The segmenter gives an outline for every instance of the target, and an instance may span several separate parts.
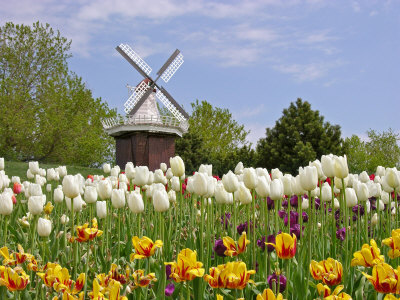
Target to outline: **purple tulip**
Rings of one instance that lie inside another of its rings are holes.
[[[265,250],[265,245],[266,247],[265,242],[266,239],[264,235],[261,239],[257,240],[257,246],[260,247],[262,252],[266,251]]]
[[[166,265],[166,279],[169,280],[170,279],[171,271],[171,265]]]
[[[275,238],[275,236],[273,235],[269,235],[267,238],[267,242],[270,243],[274,244],[276,243]],[[268,252],[272,252],[276,249],[271,245],[267,245],[267,248]]]
[[[308,222],[308,218],[309,218],[307,213],[306,212],[302,212],[302,214],[303,222],[306,223]]]
[[[267,197],[267,202],[268,210],[274,209],[274,201],[269,197]]]
[[[293,211],[291,211],[290,214],[290,222],[291,226],[298,223],[298,219],[299,215],[297,212]],[[284,225],[287,226],[288,224],[288,217],[286,216],[284,220]]]
[[[287,208],[288,206],[288,199],[287,201],[286,199],[282,201],[282,207]]]
[[[165,296],[167,296],[167,297],[172,295],[175,289],[175,287],[173,283],[171,283],[167,285],[165,289]]]
[[[298,204],[298,199],[297,195],[295,195],[290,198],[290,202],[291,206],[297,208]]]
[[[364,206],[357,204],[359,205],[355,205],[352,209],[353,213],[355,213],[357,216],[359,212],[360,217],[361,216],[363,216],[365,211],[364,208]]]
[[[300,240],[301,236],[300,235],[300,224],[293,224],[295,225],[291,226],[290,231],[291,236],[293,234],[295,234],[298,240]]]
[[[278,277],[275,272],[273,274],[268,276],[267,279],[268,284],[271,289],[273,290],[277,290],[278,284]],[[284,292],[286,287],[287,281],[286,277],[283,275],[279,275],[279,292],[282,293]]]
[[[284,210],[280,210],[279,209],[278,214],[281,219],[284,219],[287,215],[287,214]]]
[[[245,231],[248,232],[247,227],[247,222],[240,224],[237,226],[237,231],[240,236],[244,230]]]
[[[344,241],[346,236],[346,228],[342,228],[336,231],[336,235],[337,239],[341,239],[339,240]]]
[[[215,245],[213,249],[216,254],[221,257],[225,257],[225,255],[224,253],[227,249],[225,245],[223,244],[223,240],[219,239],[215,241]]]
[[[321,205],[321,202],[319,198],[315,198],[314,201],[315,205],[315,209],[319,210]]]

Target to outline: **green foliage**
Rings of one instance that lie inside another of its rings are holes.
[[[362,141],[358,136],[354,135],[346,139],[344,144],[347,157],[348,157],[349,171],[353,173],[359,173],[365,170],[369,173],[375,173],[377,166],[394,167],[400,163],[400,147],[398,143],[400,140],[400,135],[394,132],[390,129],[381,133],[371,130],[367,131],[368,139],[367,141]]]
[[[30,26],[7,23],[0,28],[0,112],[0,156],[14,160],[35,160],[65,164],[98,165],[112,156],[114,148],[114,141],[102,129],[101,119],[116,115],[101,99],[94,99],[80,77],[68,70],[67,59],[72,56],[69,51],[71,42],[52,29],[48,24],[43,25],[38,22]]]
[[[328,122],[324,122],[324,117],[320,115],[318,110],[314,111],[308,102],[298,98],[296,102],[290,104],[289,108],[283,110],[283,116],[276,122],[274,128],[266,128],[266,137],[259,140],[257,144],[257,149],[258,165],[269,169],[274,168],[278,168],[284,172],[295,174],[300,166],[308,165],[309,162],[329,153],[338,154],[342,154],[342,142],[340,125],[332,125]]]
[[[251,150],[246,144],[246,138],[248,134],[243,125],[238,124],[233,118],[228,109],[214,107],[206,101],[197,101],[192,104],[192,113],[189,122],[189,132],[184,135],[182,139],[177,139],[176,144],[176,153],[182,157],[186,164],[187,174],[196,171],[201,163],[213,164],[213,173],[220,175],[232,168],[240,161],[239,156],[246,154]],[[254,149],[252,153],[254,156]]]

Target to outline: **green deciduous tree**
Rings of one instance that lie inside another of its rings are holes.
[[[214,107],[206,101],[197,101],[192,104],[192,112],[189,121],[189,132],[184,135],[183,138],[176,141],[176,153],[181,156],[190,167],[186,168],[188,173],[197,170],[201,163],[213,163],[213,173],[220,175],[228,170],[230,166],[235,164],[240,160],[238,154],[240,149],[247,144],[246,139],[248,132],[244,129],[244,125],[240,125],[232,118],[232,114],[226,109]],[[235,163],[235,158],[239,159]],[[246,151],[242,150],[243,154]]]
[[[359,173],[365,170],[369,173],[375,173],[377,166],[392,167],[398,166],[400,162],[400,147],[398,143],[400,139],[400,135],[391,129],[380,133],[372,129],[366,132],[368,137],[367,141],[362,141],[356,134],[350,137],[345,139],[345,151],[347,155],[350,172]]]
[[[300,166],[308,165],[309,162],[329,153],[338,154],[342,154],[342,142],[340,126],[336,125],[332,125],[328,122],[324,122],[324,117],[320,115],[318,110],[312,110],[310,103],[299,98],[295,103],[290,104],[289,108],[283,110],[283,116],[276,122],[274,128],[266,128],[266,137],[259,140],[257,144],[257,156],[258,165],[269,169],[274,168],[278,168],[284,172],[295,174]]]
[[[33,26],[6,24],[0,28],[0,156],[16,160],[36,160],[69,164],[92,165],[100,164],[106,158],[110,158],[113,152],[114,142],[102,129],[101,118],[115,116],[115,112],[109,109],[106,103],[99,99],[94,99],[80,77],[69,71],[67,61],[71,55],[69,51],[71,42],[61,36],[60,32],[55,32],[48,24],[44,25],[37,22]]]

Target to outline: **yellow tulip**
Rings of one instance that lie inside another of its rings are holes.
[[[92,292],[89,292],[88,295],[90,299],[97,300],[106,300],[102,291],[104,288],[100,286],[98,279],[95,278],[93,281],[93,288]]]
[[[92,228],[88,228],[89,225],[90,224],[86,223],[82,226],[77,226],[76,228],[77,234],[77,238],[75,238],[76,241],[81,242],[85,242],[93,240],[95,237],[103,235],[103,231],[99,230],[98,229],[97,219],[95,217],[92,221]]]
[[[340,262],[331,258],[327,258],[329,259],[318,262],[312,260],[310,264],[310,272],[312,276],[315,280],[322,280],[326,284],[330,286],[339,284],[341,282],[343,270],[342,265]]]
[[[392,236],[383,240],[382,243],[391,248],[388,252],[388,256],[392,259],[399,257],[400,257],[400,229],[395,229],[397,230],[392,230]]]
[[[161,248],[163,246],[163,242],[161,240],[157,240],[154,242],[149,238],[145,236],[140,239],[136,236],[132,237],[132,242],[136,252],[131,254],[130,259],[132,261],[136,259],[141,259],[146,258],[152,256],[157,248]]]
[[[380,254],[380,249],[378,248],[376,243],[374,239],[371,239],[370,244],[371,245],[365,244],[363,245],[360,251],[355,252],[353,255],[354,257],[351,262],[351,266],[357,266],[372,267],[377,264],[384,262],[384,256]]]
[[[227,256],[231,256],[230,257],[239,255],[239,254],[244,252],[246,250],[246,246],[251,242],[246,238],[246,232],[243,232],[237,243],[231,238],[229,237],[225,237],[223,238],[223,242],[224,246],[228,249],[223,253]]]
[[[25,289],[27,285],[29,282],[29,277],[20,267],[16,267],[15,269],[8,267],[1,266],[0,269],[0,286],[2,285],[6,286],[9,291],[17,291]]]
[[[380,263],[382,264],[375,265],[372,270],[372,275],[369,275],[363,272],[362,274],[369,280],[374,287],[377,292],[384,293],[400,293],[400,282],[398,279],[400,272],[400,267],[394,269],[389,265],[385,263]]]
[[[183,250],[178,254],[177,262],[169,262],[164,265],[171,265],[171,273],[170,277],[176,281],[176,282],[189,281],[193,280],[196,277],[202,277],[204,273],[204,268],[202,268],[203,264],[197,261],[197,252],[187,248]]]
[[[217,267],[213,267],[209,269],[210,274],[203,277],[206,282],[213,288],[244,289],[248,283],[254,283],[254,281],[250,279],[250,275],[255,274],[255,270],[247,270],[246,263],[238,261],[240,262],[228,262],[227,264],[221,265]]]
[[[121,296],[120,293],[121,284],[119,281],[113,280],[109,283],[109,300],[127,300],[127,297],[125,296]]]
[[[395,296],[391,294],[387,294],[383,300],[395,300],[400,299]]]
[[[323,299],[334,300],[339,299],[350,300],[352,299],[351,296],[344,292],[340,293],[344,287],[343,285],[339,285],[334,289],[333,293],[331,293],[331,289],[326,285],[319,283],[317,286],[318,293]]]
[[[155,278],[155,273],[150,273],[146,275],[144,275],[144,270],[143,270],[139,269],[141,270],[136,270],[132,275],[135,286],[134,288],[141,287],[146,287],[153,282],[156,282],[157,280],[156,276]]]
[[[54,207],[51,202],[47,202],[46,206],[45,204],[43,211],[44,209],[44,213],[47,215],[50,215]]]
[[[283,300],[283,297],[281,293],[279,293],[276,297],[272,290],[268,288],[269,289],[264,289],[263,293],[257,295],[257,300]]]
[[[276,236],[276,242],[275,244],[271,243],[264,243],[267,245],[272,245],[275,249],[278,257],[282,259],[289,259],[294,257],[296,253],[297,241],[296,235],[294,234],[290,235],[286,233],[281,233]]]
[[[23,247],[19,244],[18,247],[19,252],[15,252],[12,254],[10,254],[8,248],[3,246],[0,250],[0,255],[3,256],[3,265],[13,266],[17,264],[21,264],[25,262],[26,261],[30,261],[34,260],[34,256],[28,253],[25,253]],[[15,259],[14,257],[15,254]]]

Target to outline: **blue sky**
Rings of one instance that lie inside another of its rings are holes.
[[[299,97],[310,102],[313,109],[318,109],[328,122],[342,126],[342,136],[358,135],[365,138],[367,129],[382,131],[391,128],[400,134],[400,1],[371,0],[359,1],[290,0],[236,1],[113,0],[88,1],[84,0],[71,1],[61,0],[11,1],[1,0],[0,23],[9,22],[31,24],[38,20],[60,30],[62,35],[72,40],[72,57],[69,62],[70,69],[82,77],[95,96],[107,101],[110,107],[117,108],[119,113],[123,113],[123,105],[128,97],[127,83],[135,85],[143,78],[116,52],[115,47],[121,43],[128,43],[153,69],[153,75],[177,47],[183,53],[185,62],[170,81],[163,85],[176,100],[190,113],[190,103],[196,100],[207,100],[215,106],[229,109],[237,121],[251,131],[248,140],[254,144],[265,135],[265,127],[272,127],[282,114],[282,110]]]

